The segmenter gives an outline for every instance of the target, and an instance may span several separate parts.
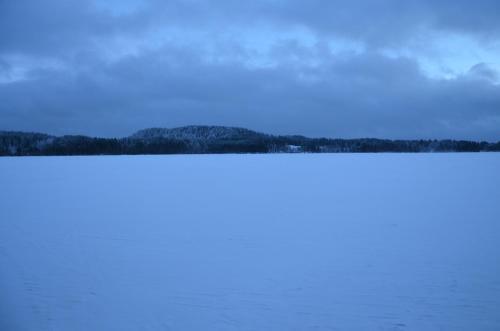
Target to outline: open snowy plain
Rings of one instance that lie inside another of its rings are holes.
[[[292,330],[500,330],[500,154],[304,154],[296,155],[229,155],[50,157],[0,158],[0,330]]]

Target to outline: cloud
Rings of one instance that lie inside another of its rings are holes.
[[[497,41],[500,24],[494,18],[498,4],[493,1],[382,1],[268,1],[238,2],[223,0],[215,3],[202,0],[169,1],[99,2],[68,0],[54,0],[34,3],[20,0],[0,2],[0,30],[11,32],[0,35],[0,129],[16,129],[63,133],[78,133],[109,136],[127,135],[140,128],[155,126],[170,127],[191,124],[214,124],[242,126],[273,133],[287,134],[296,133],[314,136],[355,137],[500,139],[500,97],[496,64],[472,57],[463,60],[470,65],[450,78],[430,76],[423,70],[421,54],[411,44],[431,45],[433,35],[463,34],[488,48]],[[440,57],[435,63],[446,63],[447,57]]]
[[[482,79],[485,79],[489,81],[494,83],[498,82],[499,78],[499,74],[496,70],[485,63],[479,63],[470,68],[469,73],[470,76]]]
[[[468,75],[451,80],[433,80],[423,76],[416,61],[406,58],[391,59],[375,53],[365,53],[358,56],[327,54],[313,65],[280,65],[269,67],[247,67],[244,62],[214,63],[206,62],[202,50],[195,47],[188,49],[173,46],[135,56],[131,56],[109,63],[95,59],[81,65],[87,69],[76,72],[69,70],[32,70],[26,80],[3,86],[0,90],[0,96],[8,108],[12,127],[21,122],[32,129],[41,128],[50,131],[57,127],[66,132],[88,132],[90,127],[93,134],[118,134],[129,133],[138,128],[152,126],[175,126],[195,123],[204,124],[212,123],[247,126],[269,132],[352,137],[369,136],[399,138],[440,138],[444,137],[494,139],[496,134],[500,100],[497,86],[486,80],[473,80],[477,67]],[[486,118],[494,119],[489,127],[483,123]],[[296,63],[308,63],[309,54],[304,54],[304,60]],[[2,123],[9,123],[9,118],[2,118]]]
[[[176,27],[185,30],[202,30],[218,33],[260,26],[270,29],[282,30],[303,27],[316,34],[340,36],[361,41],[369,45],[388,46],[403,44],[436,31],[473,34],[499,40],[500,25],[497,14],[500,10],[500,2],[493,0],[480,0],[472,2],[467,0],[411,0],[402,2],[398,0],[373,1],[359,0],[311,0],[306,2],[295,0],[258,0],[249,2],[219,1],[215,4],[209,0],[133,1],[100,1],[54,0],[39,2],[20,0],[16,1],[1,1],[0,6],[0,27],[2,31],[10,31],[0,36],[0,51],[39,52],[59,52],[63,49],[86,47],[99,40],[119,36],[148,36],[163,29]],[[129,6],[130,10],[112,11],[121,4],[121,8]]]

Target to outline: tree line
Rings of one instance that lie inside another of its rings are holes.
[[[158,154],[193,154],[216,153],[362,153],[401,152],[410,153],[433,152],[489,152],[500,151],[500,142],[495,143],[458,140],[398,140],[376,139],[344,139],[310,138],[299,136],[276,136],[261,134],[249,135],[218,139],[195,139],[171,138],[159,136],[153,136],[145,138],[98,138],[83,136],[64,136],[58,137],[39,133],[9,132],[0,132],[0,156],[75,155],[119,155]]]

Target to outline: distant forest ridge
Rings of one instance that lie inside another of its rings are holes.
[[[188,154],[231,153],[360,153],[405,152],[413,153],[430,152],[500,152],[500,142],[495,143],[458,140],[393,140],[368,138],[358,139],[345,139],[311,138],[296,135],[290,136],[282,136],[265,134],[242,128],[218,126],[187,126],[173,129],[157,128],[146,129],[124,138],[99,138],[77,135],[55,136],[39,133],[0,131],[0,156],[34,156],[67,155],[128,155],[151,154]]]

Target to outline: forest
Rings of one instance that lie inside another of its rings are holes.
[[[500,142],[483,142],[460,140],[395,140],[370,138],[350,139],[312,138],[301,136],[287,136],[271,135],[240,128],[216,126],[188,126],[174,129],[145,129],[125,138],[100,138],[77,135],[54,136],[40,133],[5,131],[0,131],[0,156],[34,156],[67,155],[129,155],[152,154],[207,154],[230,153],[379,153],[383,152],[406,153],[439,152],[489,152],[500,151]]]

